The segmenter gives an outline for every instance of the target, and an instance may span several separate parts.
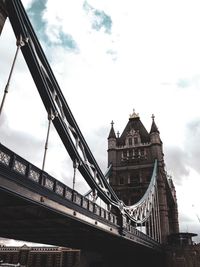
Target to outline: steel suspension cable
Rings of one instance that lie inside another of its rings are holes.
[[[158,206],[157,191],[157,184],[156,182],[155,195],[155,205],[156,219],[156,229],[157,235],[157,239],[158,243],[160,238],[159,237],[159,221],[158,210]]]
[[[158,236],[157,221],[157,211],[156,200],[156,196],[154,199],[154,216],[155,220],[154,218],[155,226],[155,240],[158,240]]]
[[[154,240],[156,235],[155,230],[155,212],[154,214],[155,209],[154,204],[154,199],[153,202],[153,207],[152,212],[153,226],[153,238]]]
[[[79,170],[90,186],[92,188],[97,189],[99,194],[106,202],[118,207],[119,199],[103,175],[90,150],[73,116],[59,87],[51,69],[47,61],[40,45],[20,0],[10,1],[6,2],[10,20],[16,35],[22,33],[23,37],[29,39],[26,47],[22,51],[26,61],[37,87],[46,109],[52,108],[54,112],[58,115],[54,121],[54,125],[58,132],[73,161],[77,159],[79,163]],[[82,151],[87,158],[87,162],[85,159],[81,159],[80,156],[75,148],[68,131],[68,125],[76,131],[71,134],[78,136],[81,141],[80,146],[81,144]],[[101,180],[102,185],[101,189],[97,184],[97,183],[92,176],[88,167],[91,169],[93,165],[98,173],[99,180]],[[51,98],[55,92],[56,100]],[[109,195],[105,192],[109,192]]]
[[[156,196],[157,202],[157,206],[158,210],[157,208],[158,216],[158,226],[159,238],[160,244],[162,241],[161,235],[161,231],[160,216],[159,201],[158,192],[158,183],[157,185]]]
[[[48,126],[46,139],[45,143],[44,154],[43,158],[42,171],[44,171],[44,168],[45,166],[47,153],[49,140],[50,131],[51,123],[53,118],[52,114],[48,114]]]
[[[11,67],[9,74],[9,76],[4,90],[4,94],[2,100],[0,108],[0,117],[3,109],[7,94],[8,94],[9,87],[13,72],[17,58],[19,50],[20,50],[21,46],[25,45],[24,44],[21,38],[21,35],[19,39],[17,39],[16,43],[17,47],[14,57]]]
[[[148,235],[151,236],[151,233],[150,224],[151,226],[150,221],[150,216],[148,219]]]

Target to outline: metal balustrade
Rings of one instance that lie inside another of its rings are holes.
[[[26,179],[31,183],[36,184],[48,191],[54,193],[59,197],[76,205],[91,213],[96,216],[99,220],[107,222],[110,224],[120,228],[119,218],[114,214],[110,211],[106,210],[71,188],[59,181],[54,178],[47,173],[41,170],[16,154],[1,144],[0,145],[0,173],[2,168],[10,171],[9,177],[12,178],[12,173],[16,175],[21,178]],[[125,216],[123,216],[123,229],[130,235],[130,239],[133,239],[133,237],[137,237],[141,238],[145,242],[149,242],[157,247],[158,243],[148,236],[137,229],[132,225],[128,223]]]
[[[117,220],[115,215],[108,212],[102,208],[74,190],[73,190],[67,186],[46,173],[14,153],[1,144],[0,145],[0,164],[5,166],[11,171],[13,171],[24,178],[28,178],[30,182],[36,183],[48,190],[53,192],[57,195],[70,201],[81,207],[98,216],[116,225],[117,225]]]

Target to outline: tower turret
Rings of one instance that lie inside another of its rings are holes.
[[[113,127],[114,123],[112,120],[111,125],[111,127],[110,132],[108,137],[108,141],[109,140],[113,139],[116,140],[116,135],[114,129],[114,125]]]
[[[130,116],[128,121],[121,135],[116,136],[112,121],[110,132],[108,138],[108,164],[112,164],[112,171],[109,180],[111,185],[120,199],[127,205],[133,205],[143,197],[149,185],[153,170],[155,159],[158,159],[157,180],[159,212],[160,230],[162,243],[166,243],[168,235],[178,231],[178,215],[177,202],[174,187],[170,188],[167,179],[167,175],[165,169],[164,157],[161,138],[160,137],[160,133],[155,122],[155,117],[152,115],[152,123],[150,132],[148,132],[141,121],[138,112],[137,114],[134,109],[133,112]]]
[[[116,144],[117,140],[114,128],[114,123],[112,120],[111,125],[111,127],[110,132],[108,138],[108,167],[111,163],[114,164],[116,160]]]
[[[155,117],[153,113],[152,115],[152,123],[150,133],[151,135],[151,133],[155,133],[160,134],[160,133],[154,119],[155,119]]]
[[[163,153],[162,142],[160,138],[160,133],[157,126],[155,122],[155,117],[156,116],[152,115],[152,123],[150,131],[150,139],[152,151],[152,157],[158,159],[159,161],[163,161]]]

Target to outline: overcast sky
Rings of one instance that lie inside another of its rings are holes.
[[[114,121],[114,127],[116,131],[122,132],[134,108],[139,112],[141,120],[148,131],[150,130],[152,113],[153,113],[163,142],[166,165],[166,169],[173,179],[176,186],[179,209],[180,231],[200,232],[200,201],[199,197],[200,179],[200,115],[199,110],[200,88],[200,18],[199,13],[200,5],[199,1],[189,0],[154,0],[150,1],[146,0],[87,0],[56,0],[24,0],[23,2],[47,57],[74,116],[94,155],[104,172],[107,166],[107,139],[110,128],[110,121]],[[0,122],[1,129],[0,134],[1,142],[41,168],[47,127],[47,115],[23,58],[19,53],[13,79]],[[52,127],[46,165],[45,169],[56,178],[72,186],[72,164],[59,139]],[[2,96],[16,48],[14,35],[8,20],[0,37],[0,96]],[[83,192],[88,189],[82,178],[78,176],[76,188]]]

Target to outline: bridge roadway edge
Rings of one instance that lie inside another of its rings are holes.
[[[92,247],[88,246],[83,244],[83,254],[86,258],[86,262],[90,262],[96,254],[98,259],[106,264],[105,266],[113,267],[122,266],[121,264],[127,264],[123,266],[129,266],[129,262],[131,264],[130,266],[132,267],[132,258],[134,258],[134,262],[140,262],[145,261],[144,265],[145,267],[147,257],[149,260],[151,257],[151,262],[155,261],[154,266],[156,266],[157,259],[160,257],[162,261],[161,254],[153,253],[148,251],[143,248],[142,251],[137,247],[132,246],[128,248],[127,246],[113,238],[115,236],[112,236],[112,243],[108,240],[99,240],[101,244],[101,248],[95,246],[94,240],[89,240],[92,241]],[[5,234],[3,230],[3,226],[0,221],[0,236],[8,238],[15,238],[19,240],[31,241],[36,242],[52,244],[52,242],[49,242],[49,239],[44,239],[36,236],[36,238],[32,237],[29,235],[25,235],[22,233],[27,231],[23,228],[17,233],[10,236],[9,233]],[[8,187],[8,182],[13,183],[14,186],[13,181],[8,181],[4,177],[0,176],[0,194],[1,196],[3,191],[9,194],[18,195],[20,192],[20,198],[26,199],[26,193],[30,194],[27,189],[27,191],[23,189],[23,197],[20,191],[11,193],[6,187],[6,184]],[[53,244],[60,246],[71,246],[72,243],[68,244],[62,241],[58,241],[53,238],[56,237],[51,235],[51,237],[54,241]],[[41,200],[41,194],[35,194],[31,202],[37,201],[39,203]],[[46,204],[51,202],[52,200],[46,198]],[[74,214],[70,210],[70,217],[74,218]],[[125,245],[127,252],[125,254],[123,249],[122,249]],[[117,244],[117,246],[109,245],[115,243]],[[39,205],[44,206],[44,201]],[[94,226],[97,232],[97,225]],[[34,235],[39,233],[34,231]],[[47,235],[49,235],[49,231],[47,231]],[[15,221],[13,218],[12,220],[14,223]],[[56,231],[56,236],[57,234],[58,228]],[[66,206],[65,209],[69,209]],[[31,230],[31,224],[29,228]],[[160,265],[157,266],[160,267]]]
[[[12,204],[14,199],[19,197],[25,206],[24,216],[27,216],[25,211],[28,206],[29,214],[31,214],[33,222],[25,218],[20,222],[20,218],[15,218],[9,214],[9,211],[5,212],[8,208],[1,206],[1,213],[4,217],[8,215],[12,217],[11,222],[8,221],[7,233],[5,227],[6,221],[4,220],[0,222],[0,236],[10,238],[42,243],[52,244],[53,239],[53,245],[73,247],[77,248],[77,241],[73,242],[72,237],[73,236],[79,240],[79,248],[83,249],[87,252],[92,250],[98,251],[108,259],[109,257],[113,262],[113,258],[118,259],[116,263],[120,261],[121,255],[126,255],[125,259],[130,259],[130,254],[136,258],[142,258],[141,253],[150,257],[156,258],[161,257],[162,253],[160,248],[154,251],[144,246],[145,245],[143,240],[137,237],[131,240],[129,234],[123,237],[119,235],[119,226],[110,223],[106,225],[105,220],[101,221],[99,217],[94,214],[90,214],[92,217],[88,223],[88,212],[73,203],[67,202],[69,207],[66,207],[66,201],[47,189],[43,188],[35,182],[31,181],[12,171],[12,175],[10,175],[10,171],[2,164],[0,164],[0,198],[8,197],[11,201]],[[49,210],[54,211],[58,218],[44,218],[45,216],[41,216],[46,208]],[[80,233],[72,224],[71,220],[76,221],[76,225],[82,225],[81,228],[85,234]],[[38,217],[37,221],[30,211],[31,209]],[[53,221],[56,222],[56,233],[52,226]],[[84,226],[80,223],[86,215]],[[8,153],[10,150],[4,148],[4,152]],[[37,232],[34,228],[36,222],[38,230]],[[31,229],[31,233],[27,233],[27,228]],[[11,212],[16,213],[14,206]],[[65,211],[65,215],[63,219],[63,208]],[[69,216],[66,218],[66,210]],[[25,227],[21,228],[20,223]],[[15,229],[9,232],[8,229]],[[47,225],[47,229],[45,228],[45,224]],[[39,206],[36,209],[35,205]],[[69,231],[66,233],[66,228]],[[17,159],[19,161],[19,155]],[[30,195],[32,199],[30,201]],[[41,232],[43,235],[41,238]],[[63,221],[65,221],[64,226]]]
[[[14,193],[18,192],[18,196],[20,197],[24,196],[25,199],[35,201],[41,205],[47,205],[50,199],[54,201],[53,203],[60,204],[64,207],[68,207],[84,214],[88,217],[98,220],[102,221],[104,226],[105,224],[111,228],[106,227],[112,232],[114,226],[115,230],[115,234],[119,236],[119,227],[118,223],[111,213],[107,212],[106,213],[107,216],[97,216],[96,214],[100,215],[94,211],[94,206],[99,206],[92,202],[82,196],[77,192],[71,189],[67,186],[54,178],[47,173],[39,169],[35,166],[22,158],[1,144],[0,145],[0,175],[5,178],[4,184],[4,188],[9,190]],[[156,242],[147,236],[136,230],[136,237],[139,239],[132,239],[140,244],[145,245],[155,250],[160,250],[160,245]],[[131,236],[130,232],[125,231],[124,238],[132,237]],[[79,201],[77,206],[77,201],[74,201],[74,194],[77,194],[76,198],[79,197]],[[86,201],[89,202],[85,208],[83,204],[84,200],[88,200]],[[61,188],[63,192],[57,192],[57,186]],[[33,193],[39,194],[39,197],[33,198]],[[70,198],[65,196],[70,192]],[[92,206],[92,210],[88,207],[90,203]],[[25,189],[29,191],[24,195]],[[95,221],[95,226],[97,226],[97,221]],[[75,213],[73,211],[73,215],[77,215]],[[49,188],[49,183],[52,185]],[[110,213],[111,218],[108,217]],[[57,209],[53,206],[52,208]],[[144,242],[147,240],[148,242]]]

